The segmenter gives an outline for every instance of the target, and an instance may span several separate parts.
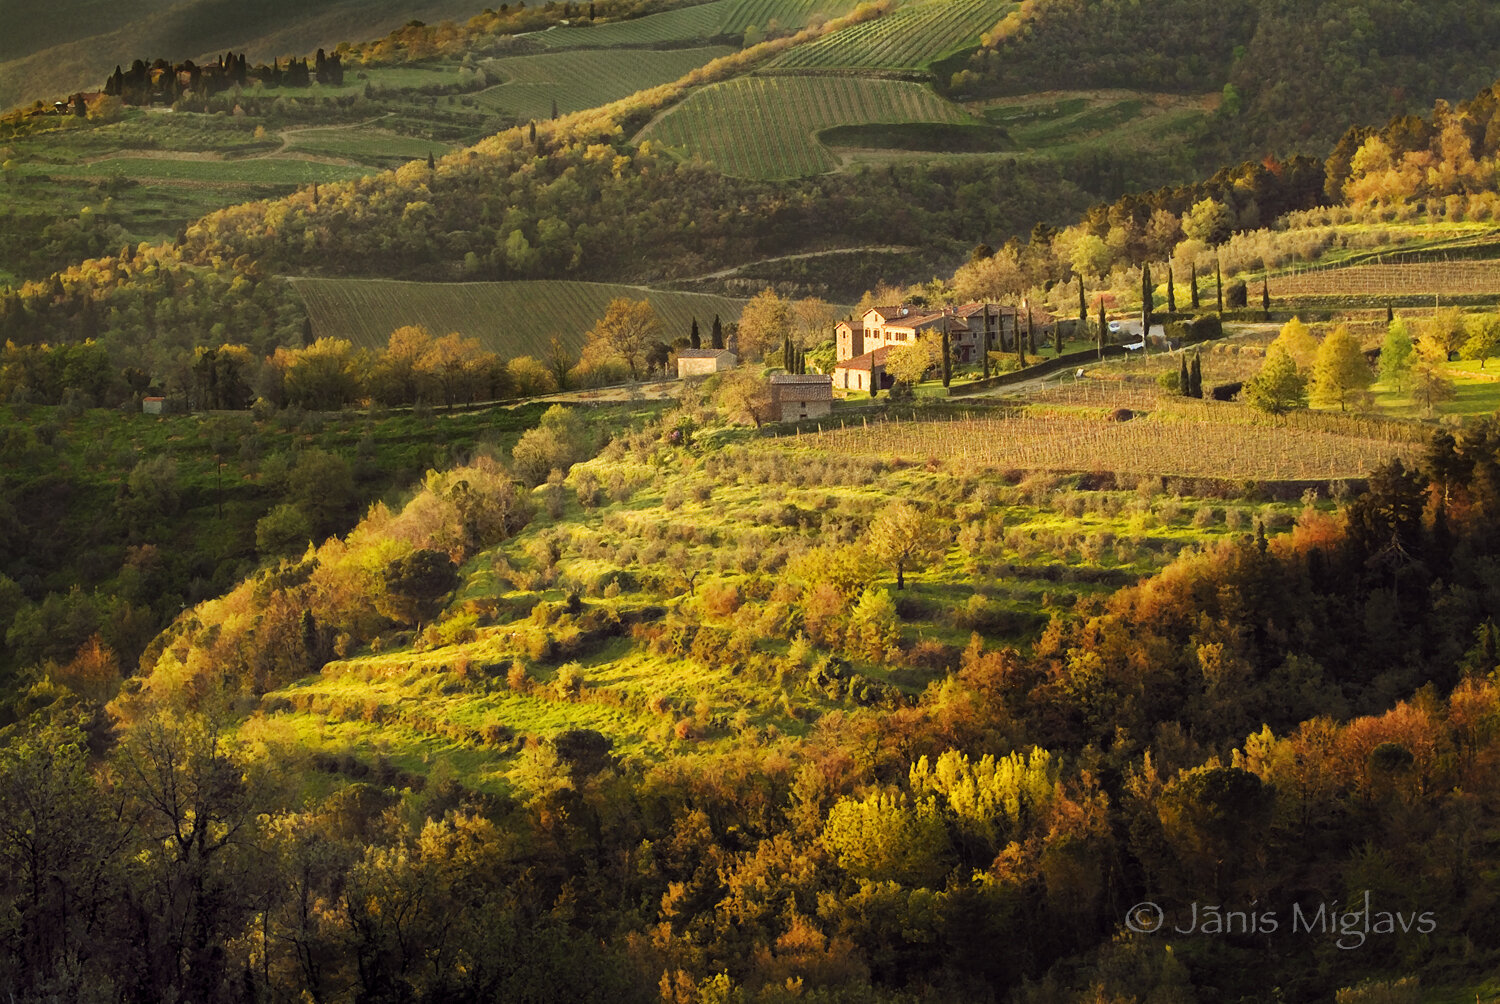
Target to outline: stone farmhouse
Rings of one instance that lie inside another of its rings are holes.
[[[680,350],[677,354],[678,379],[707,376],[717,372],[733,369],[737,362],[735,354],[726,349],[701,348]]]
[[[894,381],[884,372],[890,348],[886,346],[881,347],[837,363],[833,375],[833,386],[846,391],[869,391],[872,387],[878,390],[891,388]]]
[[[834,378],[825,374],[795,374],[777,373],[770,377],[771,417],[772,421],[795,421],[801,419],[825,417],[831,413],[833,400],[832,390]]]

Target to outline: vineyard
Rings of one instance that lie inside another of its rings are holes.
[[[648,291],[636,287],[585,282],[544,280],[503,283],[429,283],[380,280],[298,278],[292,280],[308,311],[316,337],[340,337],[368,349],[384,348],[393,329],[405,325],[421,325],[438,335],[454,331],[478,339],[484,348],[507,358],[525,355],[544,357],[551,337],[557,335],[576,353],[582,346],[585,336],[615,296],[649,300],[662,320],[664,341],[686,333],[694,316],[705,330],[717,313],[725,323],[738,318],[743,302],[705,294]]]
[[[1240,417],[1250,414],[1231,405],[1112,423],[1101,418],[1050,414],[970,417],[948,421],[885,421],[841,427],[781,442],[837,455],[869,455],[921,461],[931,459],[1004,470],[1034,470],[1058,472],[1126,472],[1130,474],[1270,481],[1358,478],[1393,457],[1412,458],[1422,449],[1395,423],[1362,422],[1345,426],[1318,421],[1282,424],[1254,421],[1218,421],[1214,412],[1233,411]]]
[[[1271,279],[1271,296],[1371,296],[1500,294],[1500,260],[1480,260],[1402,264],[1371,264],[1311,271]]]
[[[846,77],[776,76],[739,78],[699,90],[644,129],[637,138],[665,143],[702,157],[730,175],[765,180],[787,179],[826,172],[838,166],[833,156],[814,137],[819,130],[841,125],[924,122],[963,124],[971,121],[965,112],[921,85],[904,81],[859,79]]]
[[[994,25],[1013,4],[1003,0],[930,0],[879,19],[857,24],[785,53],[770,64],[768,71],[785,70],[859,68],[864,69],[917,70],[967,44],[975,44],[980,34]]]
[[[783,29],[799,29],[807,25],[820,15],[826,18],[838,17],[850,13],[858,4],[858,0],[736,0],[730,4],[720,25],[720,32],[724,34],[738,34],[753,28],[765,29],[773,23]]]
[[[717,0],[715,2],[680,8],[625,21],[600,24],[559,27],[525,36],[549,49],[582,48],[641,47],[710,39],[722,33],[721,24],[734,5],[732,0]]]
[[[596,107],[645,89],[678,79],[690,71],[734,51],[726,46],[654,51],[648,60],[635,50],[578,50],[489,60],[483,65],[486,72],[503,76],[507,82],[480,92],[475,98],[486,107],[517,116],[520,120],[549,118],[555,106],[560,115]]]

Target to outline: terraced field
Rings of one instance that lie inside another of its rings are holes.
[[[1208,114],[1208,106],[1202,99],[1190,96],[1111,90],[1082,92],[1047,92],[1020,98],[1009,98],[983,109],[984,120],[1005,129],[1017,149],[1056,151],[1079,147],[1135,148],[1147,143],[1160,144],[1167,137],[1194,129]]]
[[[599,106],[647,88],[673,81],[702,65],[735,51],[727,47],[701,47],[653,52],[648,59],[635,50],[576,50],[490,60],[484,64],[485,73],[502,75],[507,82],[481,92],[475,97],[483,106],[525,119],[543,119],[551,115],[554,101],[561,115]]]
[[[717,313],[725,323],[737,319],[745,301],[704,294],[662,292],[623,285],[554,280],[513,282],[431,283],[384,280],[299,278],[293,280],[311,318],[315,336],[345,338],[370,350],[386,346],[392,329],[405,325],[422,325],[438,335],[454,331],[479,339],[484,348],[508,358],[525,355],[543,356],[553,335],[560,336],[572,350],[580,350],[586,334],[616,296],[649,300],[660,316],[666,341],[687,332],[694,316],[705,329]]]
[[[1274,278],[1274,296],[1338,295],[1385,296],[1427,294],[1456,296],[1470,294],[1500,294],[1500,260],[1391,264],[1368,264],[1306,272]]]
[[[739,78],[699,90],[646,127],[637,137],[675,146],[712,163],[729,175],[769,180],[799,177],[831,171],[838,163],[816,137],[817,132],[834,126],[918,122],[965,124],[973,121],[962,109],[942,99],[925,86],[905,81],[859,79],[851,77],[772,76]]]
[[[879,19],[854,25],[783,54],[771,63],[767,71],[853,69],[918,70],[964,46],[976,44],[980,34],[995,24],[1014,4],[1004,0],[929,0]]]

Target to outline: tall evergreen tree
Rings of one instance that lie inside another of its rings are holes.
[[[1038,355],[1035,328],[1035,320],[1034,313],[1030,305],[1028,299],[1027,304],[1027,337],[1028,349],[1033,356]]]
[[[1107,333],[1107,321],[1103,296],[1102,292],[1099,299],[1098,312],[1098,355],[1101,360],[1103,357],[1103,349]]]
[[[1189,372],[1190,396],[1199,399],[1203,399],[1201,360],[1201,355],[1195,351]]]
[[[1193,311],[1198,311],[1200,308],[1200,301],[1196,270],[1196,263],[1190,263],[1190,303]]]
[[[719,315],[715,314],[712,325],[711,332],[711,346],[713,349],[720,350],[725,348],[723,329]]]
[[[982,371],[982,379],[988,380],[990,375],[991,325],[989,303],[985,302],[983,310],[983,327],[980,339],[980,348]]]
[[[1192,396],[1191,389],[1191,381],[1186,354],[1184,352],[1179,359],[1179,375],[1178,384],[1179,394],[1183,396]]]
[[[1079,309],[1078,320],[1078,330],[1080,338],[1084,337],[1084,333],[1088,322],[1084,279],[1081,273],[1078,276]]]
[[[701,338],[698,323],[695,316],[692,319],[689,337],[690,345],[691,349],[697,349],[701,348]]]
[[[1175,314],[1177,309],[1175,291],[1173,270],[1170,261],[1167,264],[1167,302],[1168,312]]]
[[[1267,277],[1263,276],[1262,300],[1263,314],[1263,321],[1270,322],[1270,306],[1271,302],[1268,290],[1268,281]]]
[[[1222,316],[1224,309],[1224,305],[1222,279],[1221,266],[1219,261],[1216,257],[1215,266],[1215,271],[1217,312]]]
[[[945,316],[941,328],[941,363],[942,383],[945,388],[950,386],[952,373],[951,346],[951,338],[948,323]]]
[[[1142,307],[1142,341],[1149,335],[1154,304],[1154,289],[1151,279],[1151,275],[1148,262],[1142,264],[1142,287],[1141,291]]]

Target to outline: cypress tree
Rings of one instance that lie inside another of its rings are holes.
[[[1390,303],[1388,301],[1386,313],[1387,314],[1386,321],[1388,328],[1394,321],[1393,309]]]
[[[1150,332],[1152,311],[1154,306],[1154,291],[1148,263],[1142,263],[1142,338],[1143,342]]]
[[[980,341],[982,372],[982,378],[987,381],[990,376],[990,361],[989,354],[991,346],[990,329],[990,314],[988,301],[984,304],[983,325]]]
[[[1263,276],[1262,300],[1263,314],[1263,320],[1268,322],[1270,319],[1270,305],[1271,303],[1268,290],[1268,282],[1267,277]]]
[[[1086,296],[1083,275],[1080,273],[1078,277],[1079,308],[1078,321],[1078,327],[1079,337],[1082,338],[1087,325],[1088,318],[1087,317]]]
[[[1198,286],[1196,272],[1196,262],[1190,264],[1190,284],[1191,308],[1195,311],[1200,310],[1200,303]]]
[[[1200,353],[1195,352],[1189,372],[1190,392],[1191,396],[1198,399],[1203,399],[1201,361]]]
[[[535,120],[531,120],[529,124],[529,131],[528,136],[529,142],[535,144],[537,141],[537,130]]]
[[[427,156],[427,167],[430,173],[431,172],[435,171],[435,158],[430,150]]]
[[[1015,346],[1018,357],[1018,362],[1020,367],[1026,367],[1026,344],[1020,326],[1021,319],[1018,308],[1015,320],[1014,334]]]
[[[711,348],[718,350],[725,349],[725,345],[722,326],[719,315],[715,314],[711,330]]]
[[[1037,345],[1035,333],[1035,320],[1034,313],[1030,307],[1028,300],[1027,305],[1027,337],[1028,349],[1033,356],[1038,355]]]
[[[1176,303],[1173,271],[1170,262],[1167,263],[1167,304],[1169,313],[1175,313],[1177,309]]]
[[[788,373],[794,372],[794,366],[793,347],[790,336],[784,336],[783,349],[783,369]]]
[[[945,388],[950,386],[952,373],[951,360],[951,339],[946,317],[941,328],[941,361],[942,383]]]
[[[1217,311],[1222,317],[1224,310],[1222,278],[1220,263],[1216,257],[1215,266],[1216,295]]]
[[[1191,380],[1186,356],[1184,353],[1179,360],[1180,365],[1179,370],[1179,394],[1183,396],[1192,396],[1191,389]]]
[[[551,102],[551,119],[555,121],[559,116],[559,111],[556,99],[554,97]]]
[[[698,323],[695,316],[692,319],[689,337],[691,349],[699,349],[701,346],[701,340]]]
[[[1101,360],[1103,357],[1103,351],[1107,330],[1107,322],[1103,294],[1101,293],[1099,301],[1098,318],[1098,355]]]

